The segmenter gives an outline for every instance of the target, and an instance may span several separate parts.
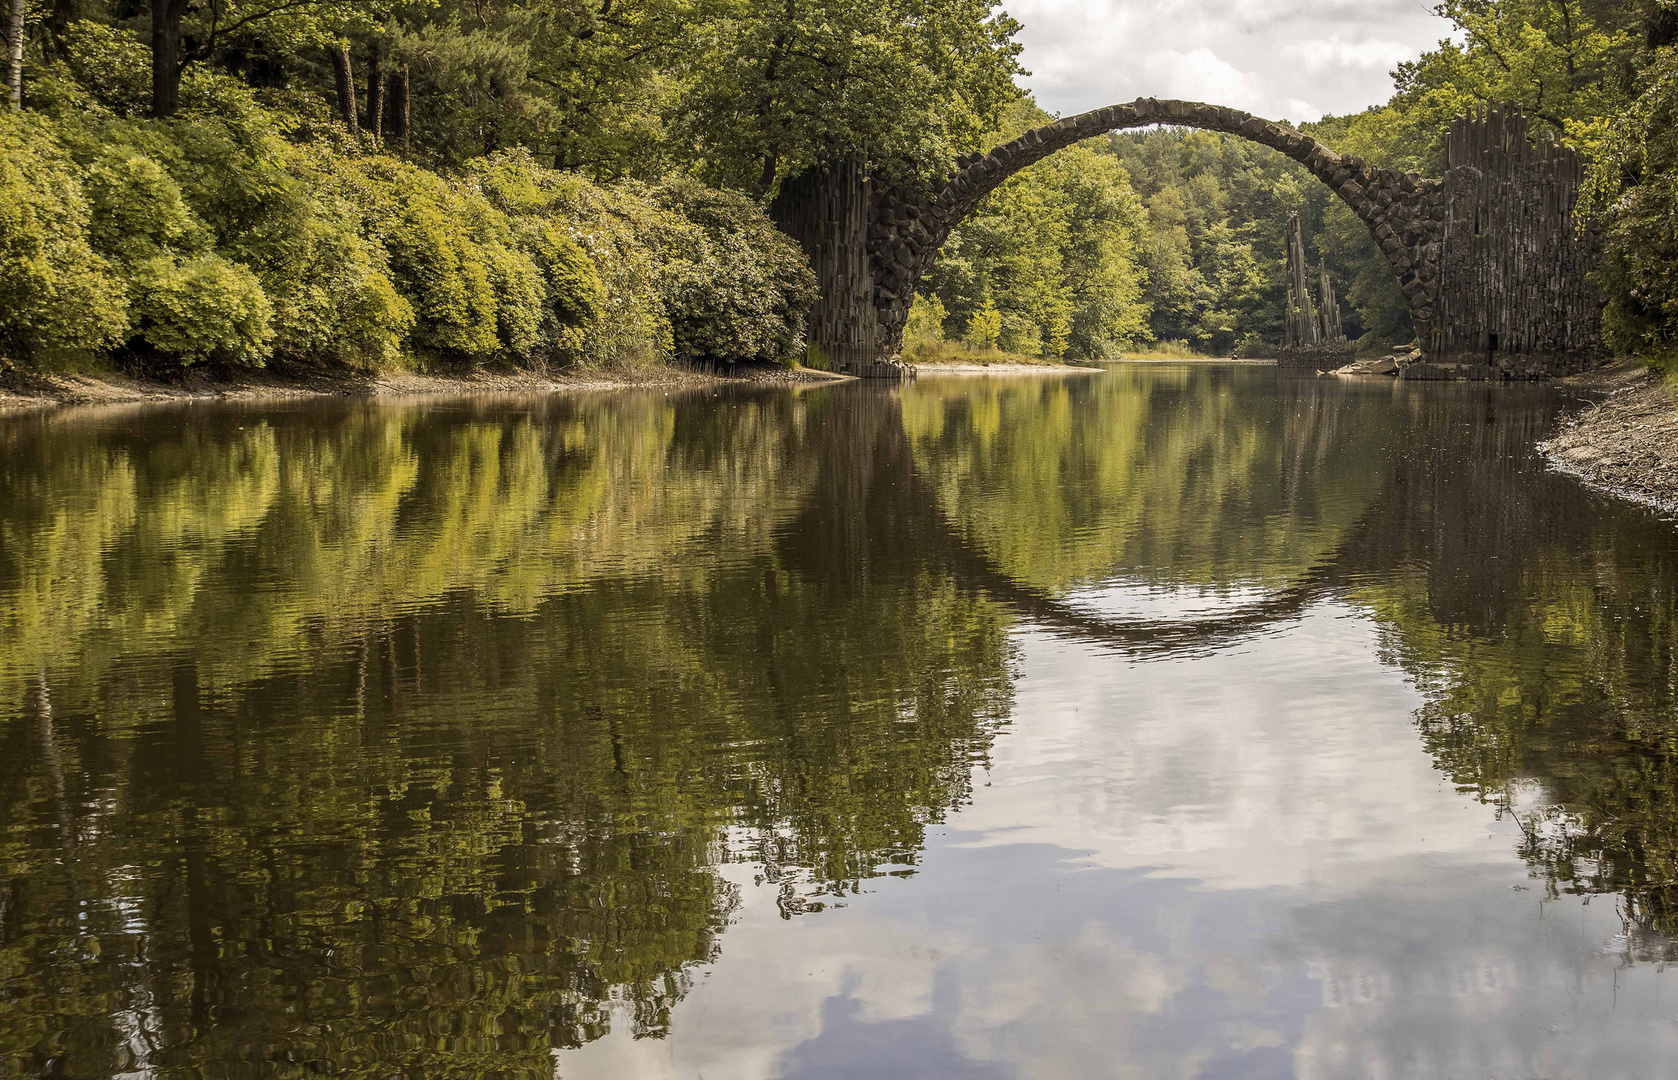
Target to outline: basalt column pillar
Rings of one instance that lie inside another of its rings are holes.
[[[854,160],[809,171],[787,181],[769,209],[772,217],[781,229],[801,244],[817,276],[818,298],[807,322],[807,339],[823,354],[833,371],[866,374],[880,354],[880,336],[867,245],[871,191],[865,166]]]

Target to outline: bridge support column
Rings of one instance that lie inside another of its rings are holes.
[[[875,284],[867,245],[874,193],[865,165],[853,160],[806,172],[787,181],[770,207],[770,215],[780,228],[800,243],[817,275],[818,299],[807,320],[807,337],[813,349],[831,370],[866,377],[902,378],[911,373],[895,358],[901,342],[881,326],[875,302]]]

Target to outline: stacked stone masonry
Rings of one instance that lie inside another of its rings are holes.
[[[1582,367],[1600,355],[1600,303],[1584,277],[1595,259],[1594,233],[1575,234],[1571,214],[1580,168],[1573,153],[1549,140],[1533,146],[1518,111],[1506,107],[1460,121],[1453,131],[1451,167],[1444,179],[1371,167],[1355,156],[1341,155],[1289,127],[1237,110],[1203,103],[1149,98],[1061,119],[984,153],[958,159],[955,170],[931,184],[888,185],[872,182],[860,164],[851,163],[791,182],[773,207],[776,218],[812,254],[823,290],[810,333],[845,371],[897,354],[915,287],[956,225],[1012,174],[1075,142],[1123,129],[1167,124],[1223,132],[1270,147],[1303,165],[1361,219],[1393,272],[1428,363],[1417,367],[1417,377],[1557,374]],[[839,309],[853,303],[872,309],[847,314]],[[865,262],[853,249],[866,245]]]

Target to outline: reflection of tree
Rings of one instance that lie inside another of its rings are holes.
[[[736,900],[720,863],[739,859],[781,886],[783,912],[809,911],[916,862],[927,825],[960,803],[1010,705],[1009,611],[1139,652],[1199,647],[1273,624],[1332,591],[1372,608],[1386,627],[1385,646],[1423,688],[1422,737],[1455,782],[1523,816],[1530,858],[1556,889],[1619,890],[1647,927],[1675,925],[1674,555],[1666,527],[1528,471],[1544,408],[1493,388],[1374,391],[1204,372],[1179,379],[962,385],[690,399],[624,396],[419,412],[364,404],[92,425],[48,422],[0,455],[0,695],[0,886],[0,1061],[13,1073],[107,1074],[144,1065],[172,1074],[552,1074],[548,1051],[601,1034],[615,999],[641,1034],[662,1032],[694,966],[713,955]],[[1067,600],[1073,585],[1110,576],[1152,584],[1262,590],[1199,621],[1114,620]]]
[[[832,543],[835,525],[863,544],[891,533],[891,498],[834,506],[872,420],[819,394],[692,403],[618,399],[449,416],[346,406],[330,423],[306,414],[233,415],[180,432],[63,430],[10,460],[23,482],[0,512],[7,539],[3,618],[42,636],[0,644],[0,664],[23,722],[0,726],[0,972],[0,1057],[11,1071],[106,1075],[143,1063],[166,1072],[475,1075],[552,1073],[548,1050],[599,1035],[611,997],[626,1002],[638,1032],[660,1032],[693,964],[710,958],[733,902],[718,860],[750,859],[780,881],[789,915],[915,861],[925,826],[960,801],[1009,704],[1009,654],[1000,611],[920,564]],[[63,530],[105,523],[100,557],[78,562]],[[47,615],[62,590],[75,599],[61,625]],[[56,583],[40,564],[77,568]]]
[[[1538,399],[1481,388],[1442,389],[1410,401],[1410,427],[1386,494],[1345,560],[1349,571],[1354,599],[1371,607],[1387,628],[1384,648],[1415,679],[1427,702],[1416,717],[1426,746],[1456,784],[1518,817],[1524,829],[1522,853],[1552,892],[1620,892],[1634,926],[1666,938],[1678,933],[1678,726],[1673,673],[1678,670],[1678,558],[1671,527],[1644,511],[1595,497],[1568,479],[1544,474],[1531,450],[1550,412]]]
[[[1273,625],[1328,595],[1342,595],[1377,612],[1389,657],[1412,675],[1427,701],[1416,717],[1425,743],[1455,783],[1520,818],[1524,855],[1553,891],[1620,892],[1636,927],[1678,937],[1678,620],[1678,554],[1669,525],[1640,510],[1606,503],[1563,478],[1544,475],[1532,452],[1553,411],[1539,394],[1495,387],[1370,388],[1312,380],[1243,381],[1229,403],[1215,373],[1183,371],[1176,376],[1021,385],[925,383],[905,395],[905,428],[913,441],[916,472],[938,488],[935,501],[952,523],[944,550],[952,573],[1046,626],[1142,655],[1201,648]],[[1079,581],[1104,577],[1174,584],[1268,585],[1261,595],[1203,617],[1113,618],[1058,596]]]
[[[1119,577],[1155,584],[1245,588],[1286,586],[1331,558],[1387,466],[1380,451],[1392,432],[1381,420],[1391,404],[1372,395],[1335,395],[1312,383],[1277,379],[1269,372],[1185,368],[1148,371],[1120,368],[1093,379],[963,384],[928,382],[905,394],[905,423],[917,461],[955,530],[1019,584],[1059,592],[1085,581]]]

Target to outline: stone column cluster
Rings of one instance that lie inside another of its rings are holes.
[[[1289,216],[1286,231],[1287,296],[1286,301],[1284,350],[1296,352],[1312,349],[1321,344],[1323,330],[1318,311],[1310,295],[1307,261],[1305,255],[1299,216],[1295,213]]]
[[[1588,277],[1600,258],[1601,234],[1598,222],[1577,223],[1572,212],[1585,172],[1577,153],[1548,134],[1532,139],[1525,116],[1513,106],[1496,106],[1458,120],[1449,132],[1442,204],[1444,233],[1439,310],[1431,339],[1424,342],[1434,377],[1533,377],[1558,375],[1580,370],[1605,354],[1601,333],[1602,295]]]
[[[1299,214],[1290,214],[1286,231],[1287,295],[1285,317],[1285,338],[1281,354],[1281,362],[1319,366],[1325,364],[1336,367],[1350,359],[1354,351],[1343,330],[1338,302],[1324,261],[1319,261],[1317,280],[1319,302],[1313,302]]]

